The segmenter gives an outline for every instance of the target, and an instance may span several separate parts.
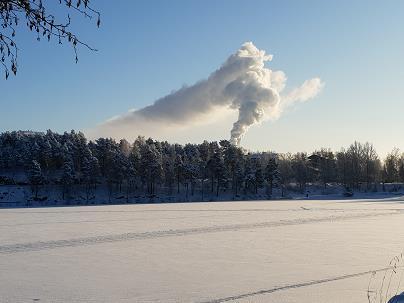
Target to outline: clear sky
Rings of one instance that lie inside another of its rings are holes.
[[[79,64],[75,64],[72,49],[55,43],[37,42],[35,36],[22,30],[18,32],[17,41],[21,50],[19,54],[19,72],[16,77],[0,81],[0,102],[1,108],[0,131],[23,129],[64,131],[72,129],[83,130],[91,128],[114,115],[121,114],[132,108],[141,108],[185,84],[191,84],[206,77],[219,66],[246,41],[253,41],[256,46],[274,55],[273,61],[268,64],[271,68],[286,71],[289,86],[295,86],[307,79],[318,76],[325,82],[325,87],[318,97],[287,112],[279,120],[252,127],[243,140],[243,146],[255,150],[274,150],[279,152],[311,151],[322,146],[337,149],[356,140],[373,142],[379,153],[383,155],[395,146],[404,149],[403,131],[404,93],[402,84],[404,77],[404,1],[240,1],[236,0],[208,1],[108,1],[94,0],[94,6],[102,13],[102,25],[100,29],[86,19],[74,18],[80,38],[100,50],[96,54],[83,48],[79,49]],[[227,139],[231,125],[224,125],[220,120],[216,127],[197,128],[194,135],[190,132],[189,141]]]

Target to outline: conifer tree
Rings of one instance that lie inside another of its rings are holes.
[[[65,198],[65,194],[69,195],[70,194],[71,186],[73,185],[74,181],[74,172],[73,165],[72,161],[70,159],[66,160],[63,166],[63,174],[61,179],[62,187],[62,195],[63,201]]]
[[[40,186],[43,185],[44,181],[44,177],[43,176],[41,167],[38,161],[34,160],[32,160],[30,169],[29,170],[29,179],[33,192],[35,195],[35,199],[37,199]]]
[[[268,195],[272,197],[273,188],[276,183],[279,179],[279,175],[278,164],[275,158],[276,157],[270,157],[267,164],[265,168],[265,178],[267,182],[268,186]]]

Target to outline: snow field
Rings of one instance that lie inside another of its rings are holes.
[[[0,209],[0,302],[109,302],[360,302],[367,302],[367,290],[372,271],[386,268],[391,258],[402,251],[404,207],[399,198],[370,201],[285,201],[235,202],[81,207]],[[373,285],[379,285],[383,272],[378,272]]]

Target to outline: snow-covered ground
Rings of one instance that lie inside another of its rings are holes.
[[[391,258],[400,254],[404,247],[404,197],[375,200],[314,200],[227,202],[172,204],[0,209],[0,302],[271,302],[329,302],[368,302],[367,293],[369,282],[372,290],[386,289],[387,281],[393,281],[389,292],[404,291],[404,284],[399,286],[401,267],[387,273],[386,281],[382,287],[383,276]],[[370,279],[376,269],[374,280]]]

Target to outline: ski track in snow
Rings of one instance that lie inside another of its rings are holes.
[[[36,225],[63,224],[93,223],[120,222],[146,221],[151,219],[149,218],[143,218],[135,217],[137,218],[119,219],[105,219],[83,220],[69,220],[57,221],[35,222],[26,223],[6,224],[0,224],[0,228],[3,227],[14,227]],[[260,209],[236,210],[232,209],[228,210],[181,210],[183,211],[202,212],[206,211],[211,212],[254,212],[258,211],[259,212],[265,211],[270,212],[304,212],[311,211],[309,212],[322,211],[332,211],[336,213],[363,212],[363,209],[337,209],[315,208],[304,208],[303,207],[296,209]],[[61,212],[7,212],[9,215],[10,213],[17,214],[50,214],[48,213],[57,214]],[[171,220],[188,219],[190,216],[173,216],[171,217],[164,217],[159,220]],[[223,214],[210,214],[208,215],[203,215],[193,216],[192,219],[199,218],[206,218],[219,217]],[[383,209],[384,211],[397,212],[404,212],[404,209],[399,209],[393,208],[391,209]],[[116,212],[123,213],[138,213],[139,211],[116,211],[112,211],[112,213]],[[371,212],[371,211],[380,212],[380,209],[366,209],[366,211]],[[83,212],[88,212],[86,211],[79,211],[80,213]],[[169,212],[174,210],[165,210]],[[152,209],[151,212],[155,212]],[[101,211],[95,211],[96,213]],[[147,212],[145,211],[141,211],[139,212]],[[176,212],[179,210],[175,210]]]
[[[149,213],[160,212],[193,212],[197,213],[202,212],[279,212],[302,211],[301,208],[270,209],[264,209],[257,208],[255,209],[170,209],[160,210],[156,209],[150,210],[111,210],[105,211],[101,210],[97,210],[63,211],[8,211],[11,209],[7,209],[6,214],[63,214],[88,213],[141,213],[145,212]],[[363,211],[363,209],[326,208],[310,208],[307,210],[324,211]],[[402,210],[401,208],[387,208],[383,210],[397,211]],[[380,208],[375,208],[373,209],[366,209],[366,211],[380,211]],[[94,207],[93,205],[88,207]]]
[[[228,302],[242,299],[255,296],[268,294],[276,292],[281,291],[299,288],[311,286],[326,283],[333,282],[341,280],[353,278],[371,274],[373,273],[387,271],[393,267],[388,267],[369,271],[361,272],[334,277],[304,282],[276,287],[273,288],[260,290],[248,293],[216,299],[208,301],[203,301],[199,303],[217,303]]]
[[[10,254],[35,251],[39,251],[59,248],[85,246],[106,243],[118,242],[136,240],[143,240],[167,237],[184,236],[211,233],[228,232],[253,229],[262,228],[272,228],[284,226],[288,226],[326,222],[334,222],[353,219],[358,219],[372,217],[398,215],[403,214],[402,210],[393,212],[389,212],[364,214],[356,214],[341,216],[333,216],[279,221],[228,225],[202,227],[183,229],[175,229],[136,233],[127,233],[111,235],[98,236],[59,240],[31,242],[0,246],[0,254]]]
[[[11,224],[0,224],[0,228],[3,227],[17,227],[22,226],[41,225],[64,224],[69,224],[92,223],[96,223],[119,222],[126,222],[143,221],[147,221],[151,219],[147,218],[131,218],[129,219],[108,219],[102,220],[104,219],[92,220],[83,220],[67,221],[69,220],[63,221],[58,221],[36,222],[27,223]],[[183,216],[179,216],[177,217],[167,217],[159,219],[161,220],[177,220],[186,219],[190,217]],[[205,215],[207,216],[196,216],[192,218],[211,218],[214,216],[210,215]]]

